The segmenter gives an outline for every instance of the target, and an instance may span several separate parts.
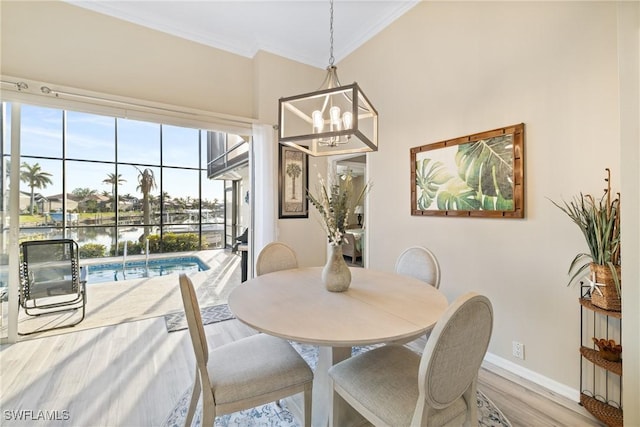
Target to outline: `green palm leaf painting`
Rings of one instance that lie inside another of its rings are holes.
[[[427,158],[422,160],[416,170],[416,182],[419,189],[418,203],[419,209],[427,209],[435,199],[440,186],[450,180],[451,176],[447,171],[444,165],[440,162],[434,162]]]
[[[460,178],[465,181],[468,185],[480,194],[498,197],[508,200],[513,198],[513,150],[512,135],[505,135],[471,143],[459,145],[455,158]]]
[[[502,132],[492,131],[412,149],[412,160],[415,159],[415,202],[412,209],[423,211],[493,211],[512,212],[506,216],[519,216],[512,213],[516,210],[516,192],[519,200],[523,199],[521,183],[516,187],[515,176],[522,176],[520,152],[522,148],[522,125],[516,125],[512,132]],[[516,159],[518,159],[518,171],[514,172]]]
[[[456,177],[451,179],[446,188],[437,195],[437,207],[441,210],[477,210],[481,208],[481,204],[476,198],[476,192],[472,189],[463,181]]]

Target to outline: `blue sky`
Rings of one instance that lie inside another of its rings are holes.
[[[116,120],[111,117],[68,111],[66,124],[67,132],[66,158],[113,162],[115,158]],[[62,157],[62,134],[63,122],[61,110],[22,105],[21,152],[23,156]],[[123,119],[117,119],[118,161],[137,164],[140,169],[149,167],[154,173],[160,185],[160,124]],[[165,125],[162,127],[163,149],[163,164],[167,166],[198,168],[199,130]],[[67,191],[87,187],[99,191],[111,191],[111,185],[101,182],[116,170],[114,164],[74,161],[66,163],[67,173]],[[164,168],[163,190],[174,198],[198,197],[198,171]],[[62,193],[62,162],[57,160],[22,158],[29,164],[39,163],[44,171],[51,173],[53,185],[38,191],[45,195]],[[120,165],[118,171],[126,181],[119,186],[119,194],[129,194],[140,197],[137,180],[138,172],[133,165]],[[203,199],[223,199],[222,182],[203,179]],[[206,161],[206,141],[203,145],[203,168]],[[25,184],[21,184],[21,191],[29,191]],[[159,187],[153,194],[160,195]],[[9,152],[7,143],[5,153]]]

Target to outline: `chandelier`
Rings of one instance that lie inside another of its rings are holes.
[[[333,55],[333,0],[330,0],[330,56],[325,79],[318,90],[304,94],[280,98],[279,103],[279,142],[297,149],[313,156],[321,156],[378,151],[378,114],[357,83],[342,86],[339,81]]]

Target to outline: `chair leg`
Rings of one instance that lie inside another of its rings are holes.
[[[336,390],[334,380],[330,376],[329,381],[331,393],[331,397],[329,403],[329,427],[340,427],[340,422],[342,421],[340,417],[340,408],[343,403],[343,399]]]
[[[190,402],[187,414],[185,421],[185,427],[189,427],[191,426],[197,404],[199,399],[201,390],[200,381],[200,374],[198,369],[196,365],[195,379]]]
[[[202,405],[203,407],[203,411],[201,427],[213,427],[215,419],[216,413],[215,402],[213,401],[213,397],[210,390],[203,390],[203,401]]]
[[[19,306],[23,307],[25,312],[28,316],[37,317],[37,316],[54,314],[59,312],[76,311],[81,308],[82,312],[80,319],[68,324],[41,329],[37,329],[33,331],[24,333],[18,332],[18,336],[26,336],[38,333],[50,331],[51,330],[68,328],[76,326],[84,320],[86,312],[86,303],[87,299],[86,294],[86,289],[82,283],[82,305],[69,308],[63,308],[59,310],[54,310],[37,313],[33,312],[34,309],[42,309],[36,306],[29,307],[27,301],[23,304],[19,300]],[[80,301],[68,303],[70,305],[79,304]],[[31,313],[29,312],[29,308],[33,309]],[[64,307],[64,305],[60,305],[60,307]]]
[[[312,415],[312,385],[311,383],[305,386],[304,395],[304,427],[311,427]]]
[[[465,400],[468,408],[467,412],[467,416],[465,421],[464,426],[469,427],[476,427],[479,425],[478,420],[477,392],[477,375],[467,390],[463,393],[463,397]]]

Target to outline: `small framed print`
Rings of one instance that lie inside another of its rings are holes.
[[[308,186],[308,155],[305,153],[294,148],[280,144],[279,149],[279,218],[308,218],[308,200],[306,194],[306,190]]]

